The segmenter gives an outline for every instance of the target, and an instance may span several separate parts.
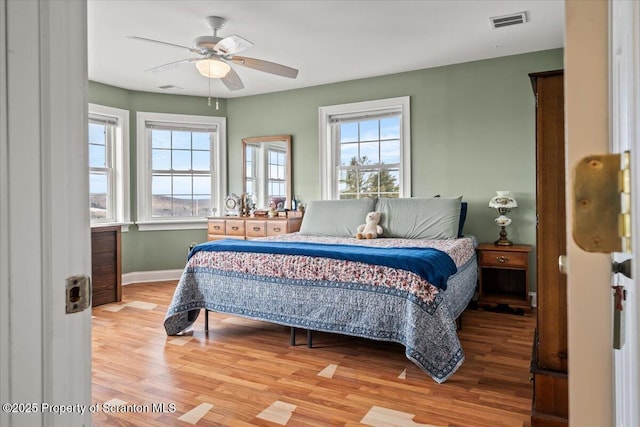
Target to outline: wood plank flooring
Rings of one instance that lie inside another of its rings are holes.
[[[445,384],[437,384],[407,358],[401,345],[323,333],[314,333],[314,348],[306,348],[304,332],[298,333],[298,346],[289,346],[289,328],[218,313],[210,313],[209,334],[205,334],[202,314],[191,330],[182,336],[170,337],[165,334],[162,322],[177,282],[158,282],[124,286],[122,302],[93,307],[93,423],[97,426],[280,426],[435,426],[462,427],[529,426],[532,390],[529,380],[529,365],[536,313],[521,316],[468,309],[465,313],[463,327],[459,333],[466,356],[464,364]]]

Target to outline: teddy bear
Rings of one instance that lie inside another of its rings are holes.
[[[358,239],[366,238],[367,239],[373,239],[383,234],[383,228],[379,225],[380,219],[380,212],[369,212],[366,217],[365,224],[362,224],[357,227],[357,233],[355,237]]]

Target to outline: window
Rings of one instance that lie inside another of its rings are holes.
[[[140,230],[161,229],[206,228],[206,217],[220,211],[221,196],[226,186],[224,162],[226,156],[223,152],[226,138],[225,118],[138,112],[138,184],[138,224]]]
[[[129,150],[129,112],[125,110],[93,104],[89,104],[89,117],[88,132],[90,181],[90,215],[92,225],[121,224],[127,228],[129,223],[129,162],[128,158]]]
[[[269,147],[267,151],[268,163],[267,188],[268,186],[268,198],[286,198],[286,151],[280,150],[275,148]]]
[[[321,161],[321,191],[323,199],[353,199],[369,197],[409,197],[411,193],[410,188],[410,152],[409,97],[396,98],[324,107],[319,108]]]

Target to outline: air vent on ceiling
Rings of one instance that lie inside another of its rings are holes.
[[[173,85],[164,85],[162,86],[157,87],[164,90],[182,90],[183,88]]]
[[[490,18],[491,24],[493,28],[499,28],[513,25],[522,24],[527,22],[526,12],[519,12],[521,13],[516,13],[508,15],[493,17]]]

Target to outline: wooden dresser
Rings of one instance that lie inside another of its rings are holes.
[[[566,276],[560,273],[558,267],[558,257],[566,252],[564,127],[563,72],[559,71],[530,74],[536,100],[536,204],[537,226],[536,236],[537,310],[537,327],[533,347],[531,369],[534,389],[531,427],[556,427],[568,425],[568,361],[567,318],[567,293]]]
[[[122,275],[121,258],[121,226],[108,226],[91,228],[92,279],[92,306],[121,301],[122,295],[121,279]]]
[[[290,217],[276,217],[272,218],[252,217],[230,217],[212,217],[208,218],[208,240],[215,240],[225,238],[243,239],[243,240],[261,237],[274,236],[295,232],[300,230],[302,220],[302,216]]]

